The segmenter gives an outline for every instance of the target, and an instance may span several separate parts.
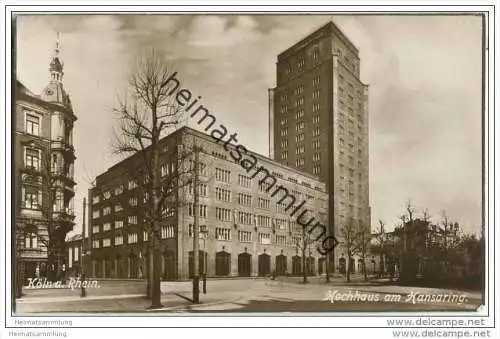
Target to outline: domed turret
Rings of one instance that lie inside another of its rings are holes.
[[[62,81],[64,73],[63,70],[64,63],[60,60],[59,56],[60,48],[59,37],[59,33],[58,33],[53,57],[49,65],[49,70],[50,78],[49,83],[44,89],[40,97],[45,101],[59,104],[71,109],[71,103],[68,95],[65,91],[63,87]]]

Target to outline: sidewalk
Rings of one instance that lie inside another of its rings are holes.
[[[216,292],[206,295],[200,294],[200,304],[193,304],[191,300],[192,295],[186,294],[187,295],[172,293],[162,294],[161,301],[164,307],[159,309],[150,309],[151,300],[142,295],[133,295],[89,296],[84,298],[76,297],[36,298],[28,300],[17,300],[16,314],[21,315],[25,314],[66,313],[134,313],[176,311],[187,311],[201,307],[209,307],[220,304],[230,304],[237,301],[241,298],[241,294],[222,292]]]
[[[367,281],[361,276],[353,276],[350,282],[346,282],[345,277],[330,277],[330,281],[328,284],[325,277],[308,277],[308,282],[306,285],[302,284],[302,277],[290,277],[284,278],[283,282],[280,282],[278,277],[276,281],[277,284],[284,283],[288,285],[308,286],[309,285],[319,285],[335,287],[341,287],[344,289],[357,290],[361,292],[367,292],[385,294],[398,294],[402,296],[407,296],[411,294],[445,294],[443,295],[452,294],[463,295],[470,301],[476,303],[481,301],[482,295],[480,291],[460,290],[455,289],[437,288],[414,286],[389,285],[389,279],[376,279]]]
[[[81,297],[80,295],[65,296],[45,297],[38,297],[19,299],[16,301],[18,305],[21,304],[27,304],[50,303],[54,303],[74,301],[99,300],[117,299],[138,298],[144,297],[144,294],[122,294],[120,295],[89,295],[85,297]]]

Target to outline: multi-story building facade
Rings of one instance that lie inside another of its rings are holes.
[[[370,224],[369,183],[368,86],[360,81],[360,62],[358,50],[333,22],[329,22],[280,54],[277,63],[277,86],[270,90],[270,155],[277,161],[317,176],[326,183],[329,194],[329,209],[328,216],[330,232],[341,242],[341,228],[351,221],[358,227],[366,228],[369,235]],[[339,272],[341,264],[345,263],[345,249],[338,245],[331,260],[331,268]]]
[[[76,120],[69,97],[63,87],[63,67],[56,48],[55,53],[49,65],[50,79],[48,84],[40,95],[35,95],[19,82],[16,82],[15,97],[15,126],[13,151],[14,171],[15,222],[13,230],[16,252],[17,273],[20,283],[31,277],[42,276],[56,279],[56,273],[62,271],[65,260],[65,237],[74,225],[73,201],[75,185],[73,174],[75,155],[73,144],[73,127]],[[51,262],[48,268],[49,257]]]
[[[75,234],[66,240],[67,260],[66,258],[67,267],[66,272],[67,270],[68,274],[76,275],[81,273],[82,262],[83,256],[82,250],[83,242],[83,238],[81,234]]]
[[[210,136],[189,128],[184,127],[161,139],[160,163],[162,179],[167,177],[192,160],[192,156],[185,157],[179,155],[186,145],[200,145],[199,162],[200,272],[212,276],[261,276],[271,274],[300,274],[304,268],[310,274],[324,273],[324,261],[314,245],[309,245],[306,252],[307,266],[302,265],[303,230],[296,220],[288,214],[284,204],[278,204],[277,196],[271,196],[258,177],[253,178],[240,164],[232,160],[227,150]],[[135,176],[128,171],[137,167],[141,155],[136,154],[115,165],[96,178],[96,185],[89,192],[89,233],[91,240],[90,267],[86,268],[87,272],[95,277],[141,278],[146,276],[146,258],[151,238],[141,214],[148,198],[143,194]],[[194,192],[192,183],[177,185],[169,197],[173,202],[166,210],[161,225],[162,278],[167,280],[187,279],[192,275],[193,259]],[[307,200],[306,206],[318,220],[326,221],[327,199],[325,185],[314,176],[281,164],[258,154],[249,152],[297,199]]]

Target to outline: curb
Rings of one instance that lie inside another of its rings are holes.
[[[207,303],[196,304],[180,305],[169,307],[165,307],[157,309],[148,309],[143,311],[147,312],[168,311],[176,310],[181,309],[192,310],[198,308],[209,306],[214,306],[223,304],[227,303],[231,303],[239,300],[243,298],[239,296],[230,299],[226,299],[224,300]]]
[[[16,300],[16,303],[21,304],[34,304],[47,303],[70,302],[79,301],[94,300],[98,300],[121,299],[132,299],[144,297],[144,294],[129,294],[127,295],[110,295],[94,296],[80,297],[74,296],[62,298],[36,298],[20,299]]]
[[[47,298],[43,297],[23,298],[16,299],[16,303],[23,304],[51,303],[64,302],[82,301],[91,300],[97,300],[120,299],[127,299],[144,298],[147,296],[144,294],[119,294],[111,295],[105,294],[107,295],[88,295],[85,297],[75,296],[66,296]],[[172,296],[177,294],[174,292],[169,292],[167,293],[161,293],[162,296],[168,295]]]

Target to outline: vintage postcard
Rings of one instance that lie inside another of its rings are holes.
[[[493,160],[493,49],[491,7],[451,9],[413,8],[390,12],[388,8],[315,9],[218,8],[207,9],[172,7],[118,11],[111,7],[26,11],[21,8],[6,10],[8,32],[6,40],[11,69],[6,72],[10,101],[6,108],[8,149],[6,170],[10,176],[10,219],[6,219],[6,321],[18,330],[41,326],[56,338],[72,327],[171,327],[238,326],[333,327],[382,328],[389,337],[446,337],[493,337],[494,299],[493,243],[493,191],[487,184],[494,182]]]

